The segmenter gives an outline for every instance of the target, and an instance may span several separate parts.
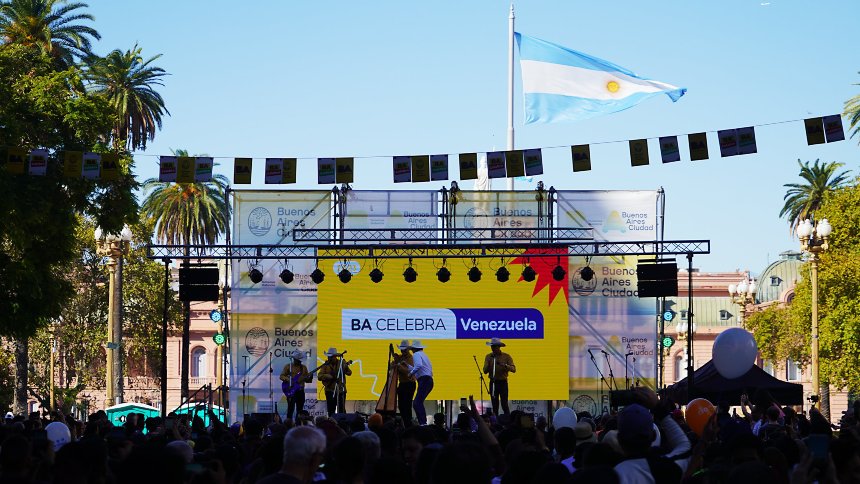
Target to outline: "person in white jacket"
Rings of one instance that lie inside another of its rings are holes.
[[[614,467],[621,484],[652,484],[664,482],[679,482],[689,462],[691,446],[685,434],[669,414],[672,406],[660,402],[654,392],[644,388],[636,388],[637,398],[641,403],[626,406],[618,415],[618,441],[624,453],[624,460]],[[668,451],[662,452],[651,444],[658,438],[654,428],[655,420]]]

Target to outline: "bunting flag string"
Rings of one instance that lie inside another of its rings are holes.
[[[20,147],[0,148],[0,162],[3,170],[12,175],[45,176],[51,163],[59,163],[64,177],[107,181],[119,179],[120,174],[118,154],[74,151],[59,151],[52,157],[46,149],[27,150]],[[543,149],[570,148],[573,173],[592,170],[591,146],[628,142],[631,167],[649,166],[649,138],[607,141],[575,145],[564,145],[518,150],[485,152],[489,178],[529,177],[543,174]],[[317,183],[323,185],[354,183],[355,159],[388,158],[392,159],[392,179],[394,183],[418,183],[449,180],[449,154],[413,155],[313,158],[317,163]],[[233,158],[233,185],[251,184],[254,163],[251,157],[221,157],[159,156],[159,180],[163,182],[190,183],[211,181],[215,159]],[[737,128],[686,134],[690,161],[709,160],[708,133],[716,133],[721,158],[758,153],[755,129],[759,127],[798,122],[802,120],[788,120]],[[846,140],[841,114],[802,119],[808,146]],[[305,157],[265,158],[264,171],[264,183],[278,185],[295,184],[297,177],[297,160]],[[681,161],[679,135],[657,137],[662,164]],[[456,154],[460,180],[478,179],[478,152]],[[135,154],[135,156],[158,156],[146,154]]]

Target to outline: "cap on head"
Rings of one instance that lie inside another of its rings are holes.
[[[653,418],[649,410],[638,404],[634,404],[624,407],[618,415],[618,436],[620,440],[631,438],[647,438],[649,443],[651,442],[653,429]]]

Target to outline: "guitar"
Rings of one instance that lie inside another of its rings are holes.
[[[301,373],[291,376],[288,381],[282,381],[282,391],[287,398],[291,398],[297,391],[303,391],[304,385],[303,380],[315,374],[324,364],[305,374],[306,373]]]

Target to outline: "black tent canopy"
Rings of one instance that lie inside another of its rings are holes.
[[[745,393],[752,398],[757,391],[764,390],[768,392],[776,402],[785,405],[803,405],[803,389],[802,385],[782,381],[772,376],[754,364],[747,373],[735,379],[727,379],[718,373],[713,361],[709,361],[694,372],[694,392],[692,396],[688,395],[687,377],[659,392],[661,395],[669,397],[681,404],[685,404],[695,398],[704,398],[715,404],[722,402],[732,405],[740,405],[740,395]]]

